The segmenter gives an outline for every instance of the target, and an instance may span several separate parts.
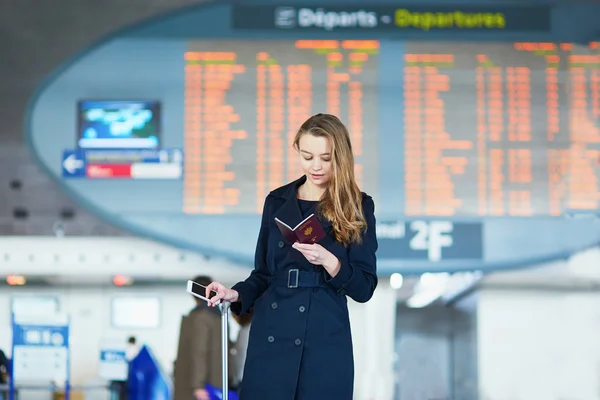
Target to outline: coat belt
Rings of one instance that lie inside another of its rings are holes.
[[[326,287],[324,272],[306,271],[295,269],[291,269],[279,272],[270,277],[270,285],[291,288],[303,288]]]

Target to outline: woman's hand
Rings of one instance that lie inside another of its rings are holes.
[[[222,301],[232,302],[237,302],[239,299],[239,293],[235,290],[228,288],[222,284],[217,282],[213,282],[206,287],[206,292],[205,297],[210,299],[209,306],[214,306],[218,305]],[[212,294],[211,291],[217,292],[211,299],[210,295]]]
[[[339,271],[341,264],[337,257],[329,251],[317,243],[313,244],[304,244],[297,242],[292,245],[292,247],[301,252],[310,263],[323,266],[327,271],[331,277],[334,277]]]

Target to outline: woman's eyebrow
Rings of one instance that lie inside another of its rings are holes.
[[[305,150],[300,150],[300,151],[309,155],[313,155],[313,154]],[[328,156],[331,154],[329,153],[322,153],[324,154],[320,154],[320,156]]]

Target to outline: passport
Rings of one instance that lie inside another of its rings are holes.
[[[294,227],[292,227],[275,217],[275,222],[286,240],[292,244],[296,242],[307,244],[311,244],[315,243],[326,236],[325,232],[316,215],[315,214],[311,214]]]

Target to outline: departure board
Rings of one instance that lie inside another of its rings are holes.
[[[320,111],[337,115],[346,122],[352,140],[356,163],[356,176],[361,187],[374,189],[378,175],[374,169],[377,159],[377,79],[379,42],[375,41],[300,40],[268,43],[253,42],[199,41],[190,43],[186,54],[185,89],[185,148],[184,213],[262,212],[263,200],[269,191],[301,176],[299,158],[291,144],[298,129],[307,118]]]
[[[269,41],[218,40],[189,42],[185,56],[185,106],[183,212],[190,214],[260,213],[267,192],[301,176],[298,158],[290,143],[303,120],[318,112],[336,113],[348,126],[354,146],[357,179],[361,188],[374,196],[392,186],[402,187],[402,199],[393,211],[409,216],[557,216],[570,209],[595,209],[599,207],[600,113],[600,49],[598,43],[582,46],[549,43],[403,42],[402,54],[387,55],[381,41],[367,40],[277,40]],[[394,181],[379,182],[380,169],[400,167]],[[399,142],[394,159],[380,159],[380,148]],[[382,105],[380,95],[399,76],[401,83]],[[393,113],[398,124],[380,124],[381,108]]]
[[[600,54],[597,43],[576,50],[573,45],[548,43],[480,44],[473,43],[453,44],[424,42],[407,44],[403,71],[404,87],[403,97],[405,174],[403,178],[406,215],[449,216],[462,215],[499,216],[559,215],[570,209],[597,209],[599,204],[600,110]]]

